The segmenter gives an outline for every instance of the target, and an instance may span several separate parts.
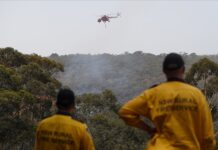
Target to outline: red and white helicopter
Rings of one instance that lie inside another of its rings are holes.
[[[119,14],[118,12],[117,14],[113,16],[114,15],[104,15],[100,17],[97,21],[100,23],[102,20],[103,23],[110,22],[110,19],[115,18],[117,18],[121,16],[120,12]]]

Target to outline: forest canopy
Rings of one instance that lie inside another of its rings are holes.
[[[71,87],[75,92],[79,94],[87,93],[93,93],[100,92],[105,89],[109,89],[113,91],[119,102],[124,102],[132,98],[146,89],[155,84],[158,84],[166,80],[162,71],[162,62],[166,54],[162,54],[156,55],[148,53],[144,53],[140,51],[135,51],[137,52],[131,53],[127,52],[123,54],[119,55],[104,54],[94,55],[82,54],[66,55],[60,56],[56,54],[52,54],[49,58],[58,62],[64,65],[65,71],[58,74],[56,77],[62,84]],[[218,55],[203,56],[199,56],[194,53],[189,54],[185,53],[181,53],[185,61],[186,73],[191,68],[192,64],[196,63],[200,59],[205,57],[218,64]]]
[[[33,146],[34,140],[34,130],[37,122],[43,118],[49,116],[51,113],[51,109],[52,103],[55,98],[57,91],[61,86],[60,82],[52,76],[55,72],[63,71],[63,65],[47,58],[39,56],[35,54],[31,55],[25,55],[12,48],[9,47],[5,48],[1,48],[0,51],[0,110],[1,114],[0,121],[0,132],[1,136],[0,141],[0,149],[29,149]]]

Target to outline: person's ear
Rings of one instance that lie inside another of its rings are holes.
[[[185,69],[184,65],[182,69],[183,73],[185,73]]]
[[[71,112],[74,112],[76,110],[74,105],[72,104],[70,107]]]

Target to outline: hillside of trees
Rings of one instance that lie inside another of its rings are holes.
[[[136,52],[132,54],[128,53],[117,55],[104,54],[100,55],[72,55],[60,56],[53,54],[48,58],[34,54],[26,56],[13,48],[7,48],[0,48],[0,112],[2,115],[0,117],[0,149],[5,150],[11,149],[16,150],[28,150],[33,148],[34,144],[34,136],[37,123],[44,118],[56,113],[55,102],[56,95],[59,89],[63,86],[67,86],[73,89],[76,95],[76,110],[74,117],[79,120],[88,124],[91,133],[97,150],[135,150],[143,150],[149,137],[145,132],[127,126],[117,115],[117,111],[123,102],[133,97],[152,85],[164,81],[161,65],[165,54],[157,55],[149,54],[145,54],[141,52]],[[218,69],[217,65],[218,61],[218,56],[198,56],[195,54],[183,54],[186,64],[187,71],[186,80],[190,83],[202,89],[209,101],[213,114],[215,127],[217,132],[218,126],[217,100],[218,96]]]
[[[34,133],[35,127],[37,122],[43,118],[51,114],[51,108],[53,99],[55,99],[57,89],[61,88],[61,83],[52,76],[55,72],[63,71],[63,66],[60,64],[50,60],[46,58],[43,58],[37,55],[24,55],[17,51],[12,48],[0,48],[0,114],[1,112],[0,121],[0,149],[29,149],[33,146],[34,140]]]
[[[155,84],[165,81],[165,78],[162,72],[162,62],[166,54],[155,55],[141,52],[142,51],[138,51],[134,53],[127,53],[119,55],[102,54],[96,55],[83,55],[79,54],[71,55],[58,56],[57,54],[52,54],[50,58],[59,62],[64,65],[65,71],[60,73],[56,76],[59,81],[64,85],[71,87],[75,92],[79,94],[86,93],[97,93],[103,91],[101,90],[109,89],[113,91],[119,101],[120,102],[124,102],[132,98],[136,95],[140,93],[147,88]],[[186,63],[186,70],[188,71],[192,64],[196,62],[202,58],[206,57],[215,62],[218,63],[218,55],[204,56],[199,56],[194,53],[190,54],[182,53],[183,57]]]

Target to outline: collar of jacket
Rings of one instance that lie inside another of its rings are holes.
[[[167,81],[168,82],[173,81],[184,82],[185,84],[185,80],[180,78],[174,77],[170,77],[172,78],[168,78]]]
[[[70,113],[65,111],[61,111],[59,110],[56,114],[62,115],[71,116],[72,118],[72,114],[70,114]]]

